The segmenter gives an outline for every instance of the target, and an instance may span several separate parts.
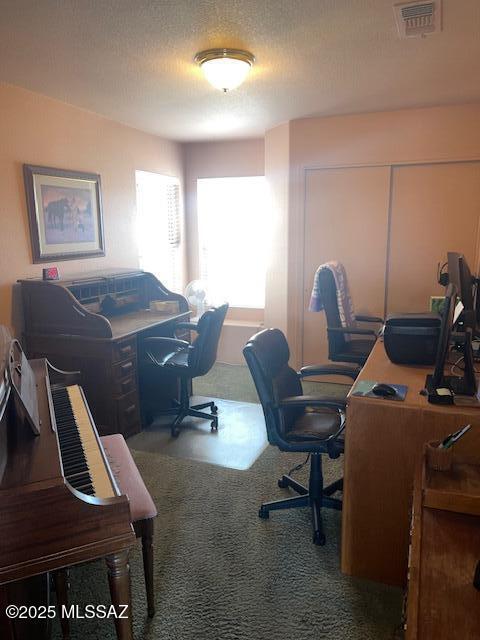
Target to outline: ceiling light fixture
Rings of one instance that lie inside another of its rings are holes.
[[[195,57],[195,62],[199,64],[206,78],[214,87],[226,92],[239,86],[246,78],[256,58],[250,52],[242,50],[223,48],[205,50],[197,53]]]

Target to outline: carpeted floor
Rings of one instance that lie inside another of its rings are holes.
[[[326,510],[323,519],[328,542],[324,548],[311,544],[311,526],[309,510],[294,510],[272,514],[267,522],[256,517],[260,501],[286,495],[276,485],[276,478],[302,459],[269,447],[247,472],[135,450],[133,455],[159,510],[155,536],[155,579],[157,612],[153,621],[147,619],[140,548],[138,544],[131,557],[135,639],[140,640],[268,640],[390,640],[400,619],[402,595],[400,590],[343,576],[339,570],[341,513]],[[98,562],[72,569],[70,602],[80,604],[110,603],[103,563]],[[72,639],[113,640],[115,636],[113,621],[78,620],[72,623]],[[217,384],[229,374],[238,380],[234,387],[217,388],[217,395],[224,393],[232,397],[242,386],[239,381],[246,371],[227,371],[218,365],[210,376]],[[325,475],[327,482],[341,474],[341,463],[326,460]],[[196,385],[195,392],[209,395],[208,378],[202,387]],[[55,620],[54,638],[60,637],[58,624]],[[242,400],[256,400],[243,394]],[[298,478],[306,478],[306,469]]]
[[[246,366],[232,365],[217,363],[210,371],[207,375],[195,379],[193,385],[193,390],[196,395],[217,397],[246,402],[258,402],[258,396],[255,389],[254,384],[248,369]],[[323,383],[311,382],[307,379],[303,381],[303,386],[305,393],[322,393],[327,394],[332,397],[343,397],[348,390],[346,386],[341,384]]]

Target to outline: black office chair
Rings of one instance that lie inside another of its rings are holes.
[[[355,363],[363,367],[376,341],[377,332],[375,330],[352,327],[342,327],[338,306],[336,285],[335,280],[330,270],[322,269],[318,276],[319,293],[323,304],[326,316],[329,353],[329,359],[335,362]],[[384,319],[378,317],[355,315],[355,321],[382,324]],[[364,336],[366,338],[349,340],[344,339],[346,334]]]
[[[309,453],[311,461],[310,477],[308,489],[288,475],[283,475],[278,484],[281,488],[292,487],[300,496],[265,503],[261,505],[259,512],[260,518],[268,518],[271,510],[311,506],[313,521],[313,543],[320,545],[326,544],[320,515],[322,507],[341,509],[342,501],[331,496],[343,487],[343,478],[326,487],[323,486],[321,454],[327,453],[331,458],[338,458],[344,449],[342,434],[345,424],[345,401],[326,397],[303,395],[301,377],[324,375],[344,375],[354,380],[360,369],[341,365],[307,366],[297,373],[288,364],[290,353],[284,334],[279,329],[267,329],[253,336],[245,346],[243,352],[254,381],[263,409],[269,443],[284,451]]]
[[[145,352],[142,365],[143,375],[148,375],[149,369],[170,376],[174,376],[180,380],[180,401],[174,401],[176,406],[158,411],[157,415],[176,415],[171,427],[172,436],[177,437],[179,433],[179,426],[185,417],[190,416],[206,419],[212,421],[212,431],[218,430],[218,408],[213,401],[197,405],[190,406],[190,384],[192,379],[204,375],[209,372],[215,362],[221,331],[228,308],[228,303],[214,309],[210,309],[203,314],[197,323],[186,322],[177,324],[175,329],[186,329],[194,331],[198,334],[192,344],[176,338],[162,337],[156,337],[146,338],[144,342]],[[212,413],[200,411],[209,407]]]

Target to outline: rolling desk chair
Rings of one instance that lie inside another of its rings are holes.
[[[176,416],[171,426],[172,437],[177,437],[179,433],[179,426],[185,417],[190,416],[206,419],[212,421],[212,431],[218,429],[217,407],[213,401],[191,406],[190,401],[190,382],[193,378],[204,375],[210,371],[216,359],[218,345],[223,324],[228,308],[228,303],[217,308],[207,310],[200,318],[197,323],[178,323],[175,329],[188,329],[196,332],[197,336],[192,344],[184,340],[166,337],[151,337],[144,340],[145,353],[142,359],[142,375],[148,377],[152,371],[160,372],[168,376],[174,376],[180,380],[180,401],[175,401],[176,406],[160,410],[157,415],[172,415]],[[200,411],[209,407],[212,413]]]
[[[343,487],[343,479],[338,480],[327,487],[323,487],[322,464],[321,456],[326,453],[332,458],[338,458],[344,449],[342,434],[345,424],[345,401],[319,396],[303,396],[301,377],[324,375],[345,375],[354,380],[359,373],[358,369],[341,365],[309,366],[296,373],[288,364],[290,353],[284,334],[279,329],[266,329],[254,335],[244,347],[243,352],[255,384],[264,413],[268,440],[282,451],[310,453],[311,463],[309,489],[286,474],[277,482],[281,488],[291,487],[299,496],[262,504],[258,515],[262,518],[268,518],[271,510],[310,506],[313,520],[313,542],[318,545],[326,544],[321,519],[321,507],[341,509],[342,501],[331,496]]]
[[[367,359],[376,341],[376,331],[369,329],[362,329],[354,326],[350,327],[342,326],[338,304],[337,288],[334,276],[330,269],[320,269],[316,276],[319,296],[321,298],[327,321],[327,330],[329,353],[329,359],[335,362],[353,363],[363,366]],[[355,315],[354,320],[360,322],[383,324],[383,319],[378,317]],[[349,340],[345,336],[358,336],[365,338]]]

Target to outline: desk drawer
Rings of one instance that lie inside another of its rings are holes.
[[[135,371],[130,375],[126,376],[121,379],[115,380],[114,385],[114,391],[115,397],[122,396],[137,391],[137,379]]]
[[[125,361],[114,365],[113,368],[113,377],[115,385],[118,381],[122,381],[130,377],[136,377],[136,358],[131,358]]]
[[[140,429],[140,415],[138,401],[138,393],[135,391],[124,396],[116,401],[117,409],[117,424],[119,432],[125,435],[130,435]]]
[[[129,338],[115,342],[113,345],[112,362],[119,362],[136,356],[136,337],[131,337],[133,338]]]

